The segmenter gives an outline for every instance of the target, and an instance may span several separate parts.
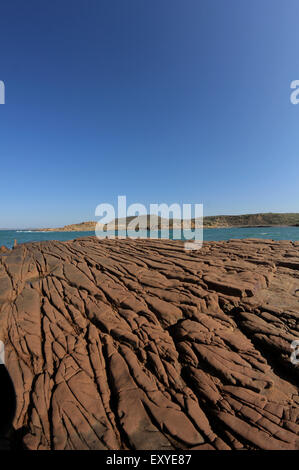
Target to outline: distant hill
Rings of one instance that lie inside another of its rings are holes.
[[[299,213],[260,213],[256,214],[210,216],[204,217],[203,226],[207,228],[236,227],[281,226],[299,226]],[[89,221],[63,226],[65,227],[57,228],[39,229],[39,231],[95,231],[96,221]],[[164,219],[158,216],[152,216],[151,221],[149,216],[139,216],[139,227],[145,229],[150,228],[152,229],[167,228],[167,219]],[[128,225],[135,217],[133,216],[126,219],[116,219],[115,224],[116,228],[125,229]],[[180,228],[181,221],[176,219],[174,220],[170,219],[170,227],[175,228]],[[110,223],[105,226],[108,230],[113,228],[113,223]],[[191,225],[194,229],[194,220],[193,218]]]
[[[94,231],[95,229],[96,222],[92,221],[87,221],[89,222],[83,222],[76,224],[67,225],[62,227],[56,228],[50,228],[38,229],[38,231],[50,231],[48,232],[57,231]]]
[[[290,226],[299,225],[299,213],[260,213],[256,214],[234,215],[210,216],[204,217],[204,227],[233,227],[240,226],[244,227],[249,226]]]

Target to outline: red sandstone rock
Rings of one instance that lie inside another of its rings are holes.
[[[299,422],[298,367],[290,362],[291,342],[299,337],[299,244],[266,240],[237,240],[205,243],[201,251],[185,252],[181,242],[152,240],[99,240],[88,237],[68,242],[48,242],[19,245],[0,259],[0,338],[5,341],[6,363],[17,393],[17,411],[13,426],[22,438],[23,445],[32,449],[299,449]]]

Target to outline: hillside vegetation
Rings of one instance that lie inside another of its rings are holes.
[[[259,214],[228,215],[208,216],[204,218],[203,224],[205,228],[235,227],[270,226],[299,226],[299,213],[257,213]],[[57,228],[41,229],[48,231],[95,231],[96,221],[88,221]],[[157,217],[154,224],[151,224],[151,228],[159,228],[165,226],[166,219],[162,219],[161,217]],[[148,221],[148,228],[150,228],[149,217],[140,216],[141,225],[145,228],[145,221]],[[116,229],[118,224],[120,224],[120,229],[124,228],[125,225],[125,219],[116,220]],[[135,218],[136,217],[128,217],[126,220],[126,225]],[[175,228],[177,228],[179,221],[175,220]],[[111,227],[111,222],[108,226],[108,231]],[[170,227],[172,226],[172,222],[170,219]],[[194,228],[194,219],[192,225]]]
[[[299,225],[299,213],[260,213],[256,214],[234,215],[212,216],[204,217],[204,226],[209,227],[209,226],[218,227],[251,226],[288,226]]]

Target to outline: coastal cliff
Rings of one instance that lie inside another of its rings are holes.
[[[299,213],[259,213],[257,214],[231,215],[207,216],[203,218],[203,228],[219,228],[242,227],[284,226],[299,226]],[[151,216],[152,220],[149,216],[139,216],[140,224],[140,228],[147,229],[160,229],[167,228],[169,223],[169,228],[178,228],[182,227],[182,221],[178,219],[173,220],[173,219],[168,220],[157,216]],[[59,228],[52,228],[38,229],[42,231],[94,231],[96,226],[97,221],[90,221],[76,224],[67,225]],[[117,219],[112,223],[103,225],[107,230],[114,229],[114,222],[115,224],[115,228],[120,230],[128,228],[128,224],[136,217],[128,217],[125,219]],[[195,224],[195,220],[191,219],[191,228],[194,229]]]
[[[299,242],[260,240],[234,240],[226,242],[206,242],[201,250],[186,253],[180,241],[152,240],[98,240],[92,236],[65,242],[53,241],[20,245],[0,255],[0,338],[5,344],[6,365],[13,381],[17,397],[17,409],[10,441],[28,449],[249,449],[299,449],[299,368],[290,361],[291,342],[299,338]]]

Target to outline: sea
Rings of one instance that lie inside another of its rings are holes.
[[[230,228],[215,228],[203,229],[203,241],[217,241],[233,239],[240,239],[255,238],[275,240],[284,240],[299,241],[299,227],[284,227],[277,226],[273,227],[248,227],[242,228],[238,227]],[[0,230],[0,246],[4,245],[10,249],[13,245],[16,239],[18,244],[31,242],[51,240],[64,241],[89,236],[95,236],[95,231],[69,232],[47,232],[27,230]],[[169,231],[169,233],[165,231],[157,231],[156,237],[159,238],[179,239],[177,231]],[[140,234],[143,238],[149,235],[145,230]],[[121,235],[125,235],[122,231]],[[111,233],[107,232],[108,236]],[[189,238],[188,234],[185,235]]]

